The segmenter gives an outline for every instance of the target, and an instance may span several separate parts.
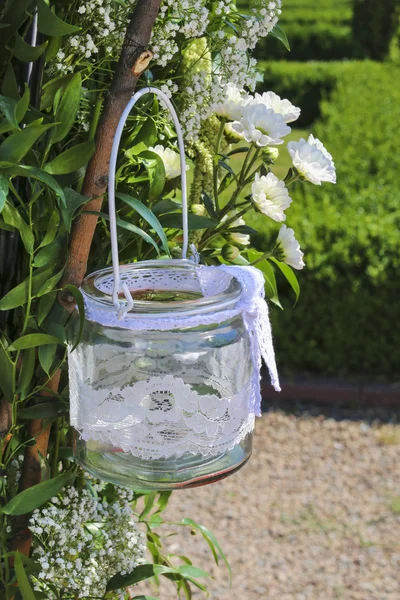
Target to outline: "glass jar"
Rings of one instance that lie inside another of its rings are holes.
[[[226,314],[235,306],[242,292],[241,284],[234,278],[225,289],[214,295],[204,296],[198,280],[198,267],[189,261],[148,261],[121,267],[121,281],[127,284],[134,302],[133,308],[119,321],[111,298],[112,270],[108,269],[92,274],[85,279],[81,288],[85,300],[86,318],[80,342],[69,358],[71,422],[77,431],[75,453],[78,462],[93,475],[114,483],[142,490],[149,489],[161,490],[199,486],[219,480],[238,470],[250,458],[255,415],[250,402],[253,371],[250,341],[241,313],[222,321],[211,316]],[[197,316],[207,324],[177,327],[175,322],[190,323],[187,317]],[[72,320],[71,345],[79,327],[79,314],[75,313]],[[167,329],[172,316],[175,324],[173,328]],[[142,322],[148,323],[146,329],[140,329]]]

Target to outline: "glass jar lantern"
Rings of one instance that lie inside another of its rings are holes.
[[[71,422],[77,433],[74,453],[78,462],[93,475],[113,483],[143,490],[162,490],[199,486],[221,479],[238,470],[250,458],[255,417],[260,411],[260,376],[261,356],[267,362],[275,389],[279,388],[273,352],[267,305],[263,298],[263,276],[255,268],[227,266],[215,267],[202,266],[186,258],[187,238],[186,188],[183,143],[178,120],[169,100],[156,88],[137,93],[128,104],[116,134],[110,167],[109,198],[113,267],[89,275],[81,286],[85,307],[85,323],[79,345],[69,353]],[[131,108],[138,98],[149,91],[160,95],[170,109],[177,129],[181,152],[184,244],[182,260],[145,261],[120,267],[118,259],[114,190],[114,172],[117,152],[123,126]],[[72,320],[72,340],[79,327],[79,316],[76,311]]]

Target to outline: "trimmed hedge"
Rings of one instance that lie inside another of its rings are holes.
[[[265,37],[257,46],[255,56],[262,60],[287,60],[291,61],[326,60],[359,59],[364,58],[365,53],[359,43],[353,38],[351,26],[347,24],[337,24],[326,21],[304,23],[292,22],[286,23],[283,18],[280,24],[286,33],[292,50],[289,53],[280,41],[270,36]]]
[[[258,65],[259,69],[264,72],[264,81],[257,86],[257,91],[261,93],[265,91],[272,90],[301,108],[301,115],[296,124],[300,127],[309,127],[320,115],[321,101],[329,96],[335,87],[340,76],[345,72],[352,72],[357,73],[359,68],[363,68],[363,63],[358,61],[334,62],[271,62],[261,61]]]
[[[354,37],[362,48],[367,57],[376,60],[383,60],[388,56],[391,42],[397,28],[399,13],[399,0],[358,0],[353,0],[353,17],[352,24]]]
[[[332,375],[374,380],[398,381],[400,377],[400,273],[400,157],[395,129],[400,120],[400,83],[395,66],[365,62],[355,70],[344,71],[329,104],[323,103],[323,119],[313,130],[334,156],[337,168],[338,182],[336,186],[326,184],[322,187],[299,184],[291,191],[294,201],[287,213],[287,225],[293,227],[305,253],[306,268],[299,275],[302,294],[296,309],[290,308],[291,298],[289,291],[283,300],[286,310],[273,309],[272,314],[279,366],[286,373],[310,372],[327,376]],[[265,248],[265,237],[271,236],[266,222],[266,230],[255,242],[260,249]]]

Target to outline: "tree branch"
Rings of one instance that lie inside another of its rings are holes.
[[[151,53],[147,49],[152,30],[162,0],[138,0],[130,23],[127,30],[121,54],[111,86],[106,98],[104,109],[98,127],[96,135],[96,151],[88,166],[82,190],[84,195],[95,198],[88,203],[80,216],[75,220],[71,235],[68,261],[65,269],[62,285],[69,283],[79,286],[85,274],[91,244],[98,218],[86,211],[100,211],[107,186],[109,162],[115,132],[122,113],[133,93],[139,76],[146,68],[152,57]],[[60,302],[70,313],[73,309],[75,303],[69,292],[61,293]]]
[[[71,234],[68,259],[62,282],[62,287],[69,283],[79,286],[85,274],[91,244],[97,222],[97,217],[86,213],[86,211],[100,211],[108,180],[108,170],[113,140],[118,123],[124,109],[134,91],[139,76],[147,67],[152,57],[151,53],[147,48],[160,5],[162,0],[138,0],[126,33],[120,57],[109,92],[106,97],[104,108],[96,133],[96,150],[88,166],[82,190],[85,195],[94,199],[86,204],[85,210],[74,223]],[[50,429],[43,427],[43,421],[40,419],[31,421],[29,432],[31,436],[36,438],[36,445],[26,449],[20,484],[20,490],[26,489],[40,482],[41,478],[41,456],[47,456]],[[19,530],[12,548],[29,555],[31,540],[30,532],[27,528],[27,516],[20,519],[17,527]],[[59,302],[71,313],[75,304],[68,291],[60,293]],[[51,390],[57,391],[61,372],[58,372],[48,386]]]

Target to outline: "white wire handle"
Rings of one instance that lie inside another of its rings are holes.
[[[125,283],[121,287],[120,278],[116,216],[115,199],[115,175],[118,151],[124,126],[132,108],[141,97],[149,93],[152,93],[158,96],[163,100],[170,112],[173,119],[177,134],[180,157],[182,187],[182,219],[183,223],[182,227],[183,231],[182,256],[183,260],[187,257],[188,241],[188,220],[187,197],[186,163],[184,143],[182,131],[176,112],[171,102],[164,92],[157,88],[151,87],[147,87],[134,94],[128,103],[119,121],[114,138],[111,154],[109,167],[108,188],[108,194],[113,270],[114,279],[112,296],[114,305],[119,309],[122,309],[125,314],[133,307],[133,300],[129,288]],[[118,297],[121,289],[128,303],[126,307],[121,306]]]

